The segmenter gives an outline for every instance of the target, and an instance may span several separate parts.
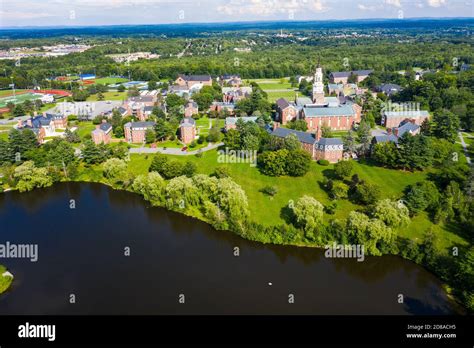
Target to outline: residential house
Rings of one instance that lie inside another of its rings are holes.
[[[102,123],[96,126],[96,130],[95,128],[91,133],[92,138],[93,142],[97,145],[102,143],[107,144],[109,144],[111,140],[112,132],[112,125],[106,122],[106,120],[102,120]]]
[[[402,90],[402,87],[396,84],[393,84],[390,83],[386,84],[382,84],[376,87],[376,91],[379,92],[380,92],[388,96],[398,93]]]
[[[218,78],[219,83],[222,85],[234,87],[240,87],[242,84],[243,83],[241,78],[240,75],[233,75],[225,74],[227,75],[223,75]]]
[[[215,111],[219,113],[227,112],[229,116],[234,115],[235,113],[235,105],[234,103],[218,102],[213,102],[210,107],[210,112]]]
[[[404,120],[408,119],[413,120],[414,124],[421,125],[425,119],[429,119],[430,115],[428,111],[422,110],[412,110],[414,111],[406,110],[401,111],[384,111],[382,114],[382,118],[381,123],[387,128],[391,128],[398,127]]]
[[[29,129],[33,131],[37,137],[39,143],[42,144],[45,137],[52,137],[61,135],[55,131],[58,129],[67,129],[67,117],[63,115],[57,114],[51,114],[46,112],[41,115],[37,115],[23,121],[20,120],[18,123],[17,128],[19,130]]]
[[[350,74],[357,75],[357,83],[359,83],[366,79],[373,71],[374,70],[355,70],[355,71],[333,72],[330,75],[330,79],[331,83],[338,83],[347,84],[348,82],[348,78],[352,75]]]
[[[252,92],[252,87],[223,87],[222,90],[223,98],[223,102],[228,103],[235,103],[245,98],[249,97]]]
[[[398,139],[407,133],[413,136],[420,133],[421,127],[415,123],[413,119],[410,120],[406,119],[397,127],[387,129],[387,134],[374,136],[372,140],[372,144],[382,143],[389,142],[393,142],[398,145]]]
[[[204,86],[212,86],[212,79],[210,75],[186,75],[180,74],[176,80],[175,79],[175,84],[179,86],[185,86],[189,88],[197,84],[200,84]]]
[[[196,123],[194,119],[192,118],[183,118],[185,119],[181,120],[179,129],[180,133],[180,137],[181,141],[185,144],[188,144],[192,142],[196,137],[197,132],[196,131]]]
[[[145,143],[146,139],[146,131],[150,129],[153,130],[154,126],[155,126],[155,122],[149,121],[141,121],[137,122],[129,122],[124,125],[125,140],[130,143]]]
[[[293,130],[287,128],[277,127],[271,133],[271,135],[281,138],[285,138],[291,134],[295,135],[301,144],[303,149],[310,154],[312,159],[317,160],[326,160],[332,163],[338,162],[343,159],[343,143],[341,138],[325,138],[321,137],[321,128],[317,129],[316,133],[311,133]]]
[[[285,99],[281,98],[276,101],[276,119],[284,125],[285,125],[289,122],[297,119],[298,117],[298,111],[297,107],[290,103]]]
[[[184,116],[187,117],[191,117],[194,115],[198,114],[199,112],[198,104],[194,101],[193,100],[189,100],[185,105],[184,112]]]
[[[255,116],[246,116],[244,117],[227,117],[225,120],[225,130],[227,131],[231,129],[235,129],[238,121],[240,120],[244,122],[244,123],[251,122],[257,122],[255,121],[259,118]]]

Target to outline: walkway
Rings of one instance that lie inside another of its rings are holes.
[[[465,142],[463,137],[462,132],[458,132],[458,135],[461,141],[461,144],[464,150],[465,156],[468,164],[471,164],[471,158],[469,156],[469,152],[467,148],[467,144]]]
[[[203,152],[209,151],[217,148],[223,145],[223,143],[217,143],[215,144],[211,144],[207,146],[197,150],[189,151],[183,151],[179,148],[147,148],[143,147],[137,148],[130,148],[129,151],[130,154],[141,154],[160,153],[170,155],[178,155],[185,156],[194,155],[198,153]]]

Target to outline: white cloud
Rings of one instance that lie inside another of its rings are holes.
[[[434,7],[436,8],[446,4],[446,0],[428,0],[427,2],[430,7]]]
[[[245,15],[264,16],[268,16],[277,14],[303,12],[322,12],[328,9],[321,0],[231,0],[228,4],[217,6],[217,12],[228,15]]]
[[[400,0],[385,0],[384,2],[388,5],[389,5],[400,8],[401,6]]]
[[[378,8],[375,6],[367,6],[362,4],[358,4],[358,6],[357,6],[360,10],[365,11],[374,11]]]
[[[39,18],[54,17],[54,16],[49,13],[41,12],[35,12],[15,11],[0,11],[0,17],[18,20],[26,20]]]

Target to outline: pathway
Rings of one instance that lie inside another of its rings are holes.
[[[463,137],[462,132],[458,132],[459,137],[461,141],[461,144],[464,150],[465,156],[468,164],[471,164],[471,158],[469,156],[469,152],[467,148],[467,144],[465,142]]]
[[[218,143],[214,144],[210,144],[200,149],[191,151],[183,151],[179,148],[148,148],[144,147],[136,148],[130,148],[129,151],[130,154],[141,154],[160,153],[170,155],[178,155],[185,156],[194,155],[198,153],[203,152],[209,151],[217,148],[223,145],[223,143]]]

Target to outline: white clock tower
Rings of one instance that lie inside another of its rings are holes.
[[[325,97],[323,79],[322,69],[318,59],[318,64],[314,75],[313,84],[312,98],[314,104],[323,105],[325,105]]]

